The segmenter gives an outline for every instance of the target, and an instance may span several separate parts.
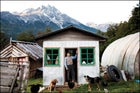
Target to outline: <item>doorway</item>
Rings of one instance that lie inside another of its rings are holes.
[[[70,53],[71,56],[75,56],[75,55],[77,52],[77,48],[65,48],[65,58],[68,52],[69,53]],[[73,63],[75,75],[75,82],[77,82],[77,73],[78,75],[77,71],[78,73],[77,68],[77,58],[75,59],[73,59]],[[64,69],[65,82],[69,81],[67,79],[67,72],[65,67],[64,66],[65,70]],[[71,74],[70,77],[71,78],[72,78]],[[77,55],[78,57],[78,54]]]

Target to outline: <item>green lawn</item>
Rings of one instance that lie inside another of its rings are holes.
[[[32,78],[28,80],[28,82],[27,93],[31,92],[30,91],[30,86],[28,85],[35,84],[43,84],[43,79],[41,78],[36,79]]]
[[[124,82],[126,81],[116,82],[109,82],[108,86],[107,87],[108,91],[109,89],[109,93],[115,93],[113,92],[118,93],[123,93],[121,92],[126,93],[140,93],[140,83],[133,82],[135,81],[133,79],[132,81]],[[83,84],[85,85],[82,85],[79,87],[72,90],[68,89],[62,89],[64,90],[60,89],[58,90],[62,90],[62,93],[68,93],[66,92],[73,93],[89,93],[93,92],[91,93],[95,92],[93,93],[98,93],[104,92],[102,88],[101,87],[101,91],[100,92],[97,90],[97,86],[95,85],[93,85],[92,90],[91,92],[86,91],[88,90],[87,85],[88,84]],[[29,85],[34,84],[38,84],[38,83],[42,84],[42,80],[41,78],[37,79],[32,79],[34,78],[28,80],[28,85]],[[28,92],[30,92],[30,87],[28,86],[27,91]],[[58,93],[58,91],[54,91],[53,93],[56,92],[54,93]],[[47,90],[43,93],[48,92]]]

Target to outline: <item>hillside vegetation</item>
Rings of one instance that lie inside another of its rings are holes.
[[[111,43],[116,40],[127,35],[132,34],[138,32],[140,32],[140,24],[139,26],[140,20],[140,5],[138,4],[132,11],[132,16],[129,18],[128,22],[124,21],[126,22],[121,22],[118,24],[110,25],[108,29],[107,28],[107,32],[98,31],[97,33],[99,34],[107,37],[107,40],[105,42],[101,42],[100,45],[100,59],[101,57],[101,56],[106,47]]]
[[[111,43],[117,39],[133,33],[140,32],[140,25],[139,27],[140,19],[140,5],[138,4],[132,11],[132,15],[129,19],[128,22],[124,21],[126,22],[121,22],[118,24],[110,25],[108,29],[107,28],[107,32],[97,31],[97,34],[99,34],[107,37],[107,40],[105,42],[101,42],[100,45],[100,59],[101,57],[101,56],[106,47]],[[38,31],[38,33],[34,34],[32,30],[26,30],[18,34],[16,37],[17,40],[30,41],[34,41],[35,37],[38,35],[44,34],[49,32],[52,31],[53,28],[49,27],[46,27],[46,31]],[[3,32],[1,30],[0,34],[0,38],[1,44],[0,50],[2,50],[9,42],[9,40],[10,36],[9,36]]]

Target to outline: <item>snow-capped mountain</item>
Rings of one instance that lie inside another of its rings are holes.
[[[90,22],[86,24],[87,26],[95,28],[100,30],[104,32],[106,32],[109,26],[113,24],[116,24],[111,22],[110,22],[102,24],[96,24],[92,22]]]
[[[96,32],[96,29],[85,25],[72,18],[67,15],[62,13],[57,9],[53,6],[47,5],[49,6],[42,6],[35,9],[31,8],[25,10],[19,13],[17,12],[12,13],[8,12],[1,12],[1,22],[2,30],[5,32],[10,34],[11,35],[20,33],[22,31],[29,30],[29,29],[34,31],[34,33],[38,32],[39,31],[43,31],[47,28],[45,27],[50,27],[53,31],[59,29],[61,29],[67,26],[72,25],[73,25],[82,29],[84,29],[90,31]]]
[[[36,9],[31,8],[29,9],[24,10],[23,12],[19,13],[20,18],[26,22],[30,21],[34,22],[37,21],[41,21],[45,23],[46,22],[50,21],[56,24],[61,28],[64,28],[62,27],[63,23],[64,20],[62,16],[63,14],[58,10],[56,8],[49,5],[47,6],[49,7],[42,6]]]

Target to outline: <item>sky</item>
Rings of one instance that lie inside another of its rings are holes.
[[[42,0],[36,1],[20,1],[16,0],[18,1],[1,1],[1,11],[17,12],[21,12],[26,9],[29,8],[36,8],[42,6],[42,5],[47,6],[48,4],[57,8],[60,12],[64,13],[73,18],[84,24],[91,22],[97,24],[102,24],[111,22],[115,23],[119,23],[125,21],[129,21],[127,20],[131,17],[131,13],[134,8],[139,2],[138,0],[132,1],[40,1]]]

